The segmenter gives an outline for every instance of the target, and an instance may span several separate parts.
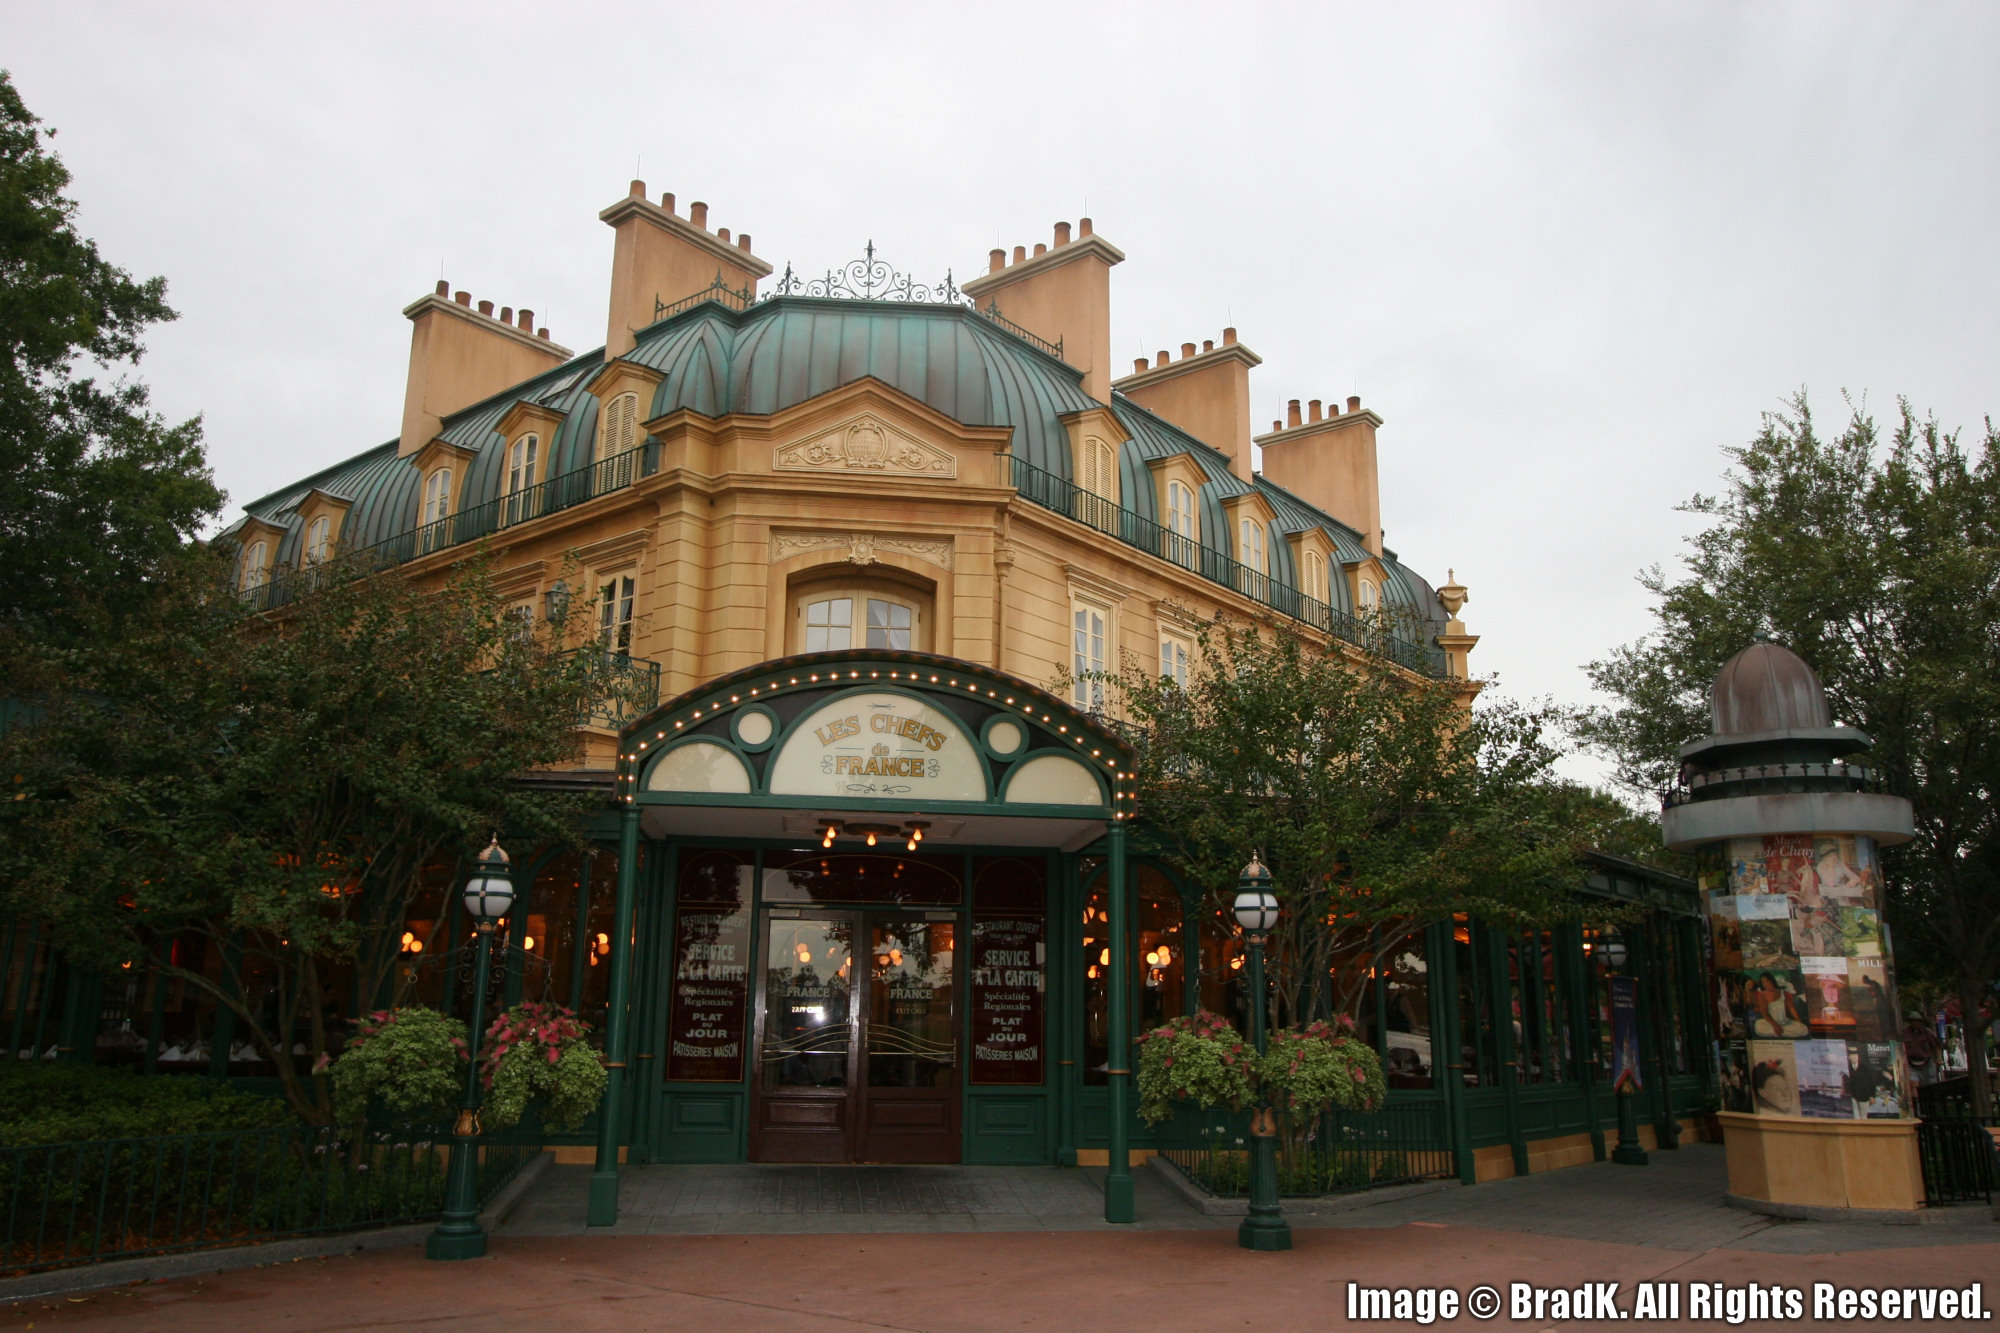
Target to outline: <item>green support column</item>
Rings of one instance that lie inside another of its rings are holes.
[[[1129,989],[1132,982],[1129,895],[1126,879],[1126,831],[1122,822],[1115,822],[1109,831],[1109,854],[1107,894],[1110,925],[1108,1116],[1107,1137],[1108,1159],[1105,1183],[1105,1220],[1115,1223],[1135,1222],[1134,1186],[1129,1162],[1128,1123],[1131,1114],[1130,1087],[1132,1078],[1129,1033]]]
[[[624,1078],[627,1055],[627,1015],[632,946],[631,938],[639,837],[639,810],[629,805],[622,815],[618,877],[614,911],[606,1035],[608,1083],[600,1106],[596,1160],[589,1193],[588,1225],[609,1226],[617,1221],[618,1161],[624,1106]]]
[[[1489,987],[1492,999],[1499,1078],[1504,1097],[1506,1128],[1516,1175],[1529,1174],[1528,1154],[1521,1123],[1519,1104],[1519,1049],[1514,1033],[1513,991],[1508,974],[1507,938],[1494,928],[1482,928],[1480,933],[1489,957]],[[1524,1025],[1527,1017],[1524,1013],[1520,1020]]]
[[[1594,1162],[1606,1161],[1607,1147],[1599,1112],[1597,1077],[1597,1046],[1589,1019],[1591,1002],[1590,978],[1591,960],[1582,953],[1582,928],[1573,922],[1562,927],[1564,967],[1562,975],[1577,1056],[1577,1072],[1583,1091]]]
[[[634,1152],[648,1162],[657,1160],[662,1073],[666,1041],[666,1007],[674,966],[677,857],[671,844],[657,844],[652,862],[645,931],[644,967],[637,986],[641,1009],[637,1052],[633,1064],[632,1092],[635,1107],[633,1127]]]
[[[1056,1060],[1053,1069],[1056,1104],[1056,1164],[1067,1167],[1077,1166],[1075,1107],[1079,1080],[1076,1058],[1082,1039],[1081,965],[1080,945],[1072,947],[1071,940],[1080,940],[1079,914],[1085,900],[1075,855],[1065,855],[1057,863],[1055,902],[1060,910],[1051,913],[1050,961],[1053,978],[1049,990],[1051,1012],[1046,1019]]]
[[[1470,1110],[1464,1077],[1465,1036],[1461,1020],[1460,991],[1454,921],[1448,918],[1433,930],[1437,944],[1429,954],[1438,979],[1433,994],[1433,1025],[1440,1049],[1433,1056],[1434,1080],[1445,1096],[1449,1135],[1458,1177],[1463,1184],[1477,1183],[1470,1131]]]

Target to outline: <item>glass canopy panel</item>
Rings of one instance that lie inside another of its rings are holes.
[[[647,773],[645,790],[721,794],[748,794],[751,790],[750,774],[740,759],[725,746],[705,741],[697,741],[681,745],[661,756]]]

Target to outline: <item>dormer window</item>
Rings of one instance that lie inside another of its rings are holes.
[[[1168,480],[1166,491],[1169,543],[1168,558],[1181,565],[1192,567],[1195,559],[1195,549],[1199,543],[1199,530],[1195,506],[1195,495],[1191,488],[1179,480]]]
[[[1306,597],[1323,605],[1329,602],[1326,561],[1318,551],[1307,550],[1302,565],[1303,591]]]
[[[1239,520],[1239,562],[1251,572],[1259,576],[1268,574],[1268,566],[1263,525],[1253,518],[1246,517]]]
[[[510,447],[506,490],[502,510],[502,523],[513,524],[536,516],[538,509],[534,502],[539,454],[539,436],[531,433],[522,436]]]
[[[1371,613],[1378,609],[1379,597],[1377,585],[1371,579],[1363,578],[1358,581],[1358,595],[1357,599],[1359,610],[1364,614]]]
[[[249,591],[261,586],[266,580],[269,547],[263,539],[252,542],[244,551],[239,576],[239,589]]]
[[[1085,438],[1079,451],[1079,474],[1078,519],[1108,533],[1117,531],[1118,483],[1116,454],[1112,447],[1102,439],[1092,436]]]
[[[324,562],[329,554],[330,538],[330,518],[324,514],[314,518],[308,526],[304,551],[304,563],[314,565]]]
[[[451,507],[452,470],[448,467],[436,469],[426,478],[421,523],[427,525],[438,522],[449,516]]]
[[[629,392],[615,396],[605,404],[602,420],[598,456],[601,461],[629,451],[637,446],[638,414],[638,394]]]

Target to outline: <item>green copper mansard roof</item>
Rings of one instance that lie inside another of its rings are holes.
[[[702,301],[643,330],[625,360],[663,372],[648,417],[685,409],[707,416],[773,414],[865,377],[876,378],[962,424],[1011,427],[1014,457],[1067,483],[1074,479],[1063,415],[1098,405],[1081,388],[1082,373],[964,305],[787,296],[770,297],[740,309],[718,300]],[[1245,479],[1232,472],[1224,455],[1116,393],[1110,408],[1130,435],[1120,446],[1124,504],[1146,521],[1159,521],[1146,460],[1186,453],[1208,476],[1200,497],[1203,532],[1224,533],[1223,501],[1256,490],[1274,511],[1270,577],[1295,589],[1298,579],[1284,535],[1317,528],[1325,533],[1343,564],[1369,557],[1359,533],[1260,476]],[[598,403],[586,387],[605,364],[598,348],[451,416],[443,424],[442,439],[477,451],[454,501],[459,511],[499,498],[505,484],[506,446],[494,427],[517,403],[531,401],[563,418],[545,452],[541,475],[555,477],[591,464]],[[419,525],[420,477],[393,440],[245,506],[250,515],[287,530],[274,563],[295,565],[304,531],[296,509],[314,488],[353,502],[341,531],[344,546],[364,548],[405,536]],[[1384,600],[1436,634],[1445,619],[1429,583],[1386,553]],[[1343,579],[1332,579],[1335,610],[1353,613]]]

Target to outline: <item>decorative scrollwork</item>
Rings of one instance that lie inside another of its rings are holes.
[[[865,247],[864,256],[813,280],[801,277],[789,263],[769,295],[924,303],[970,304],[970,300],[958,289],[950,269],[942,282],[924,286],[877,257],[872,238]]]

